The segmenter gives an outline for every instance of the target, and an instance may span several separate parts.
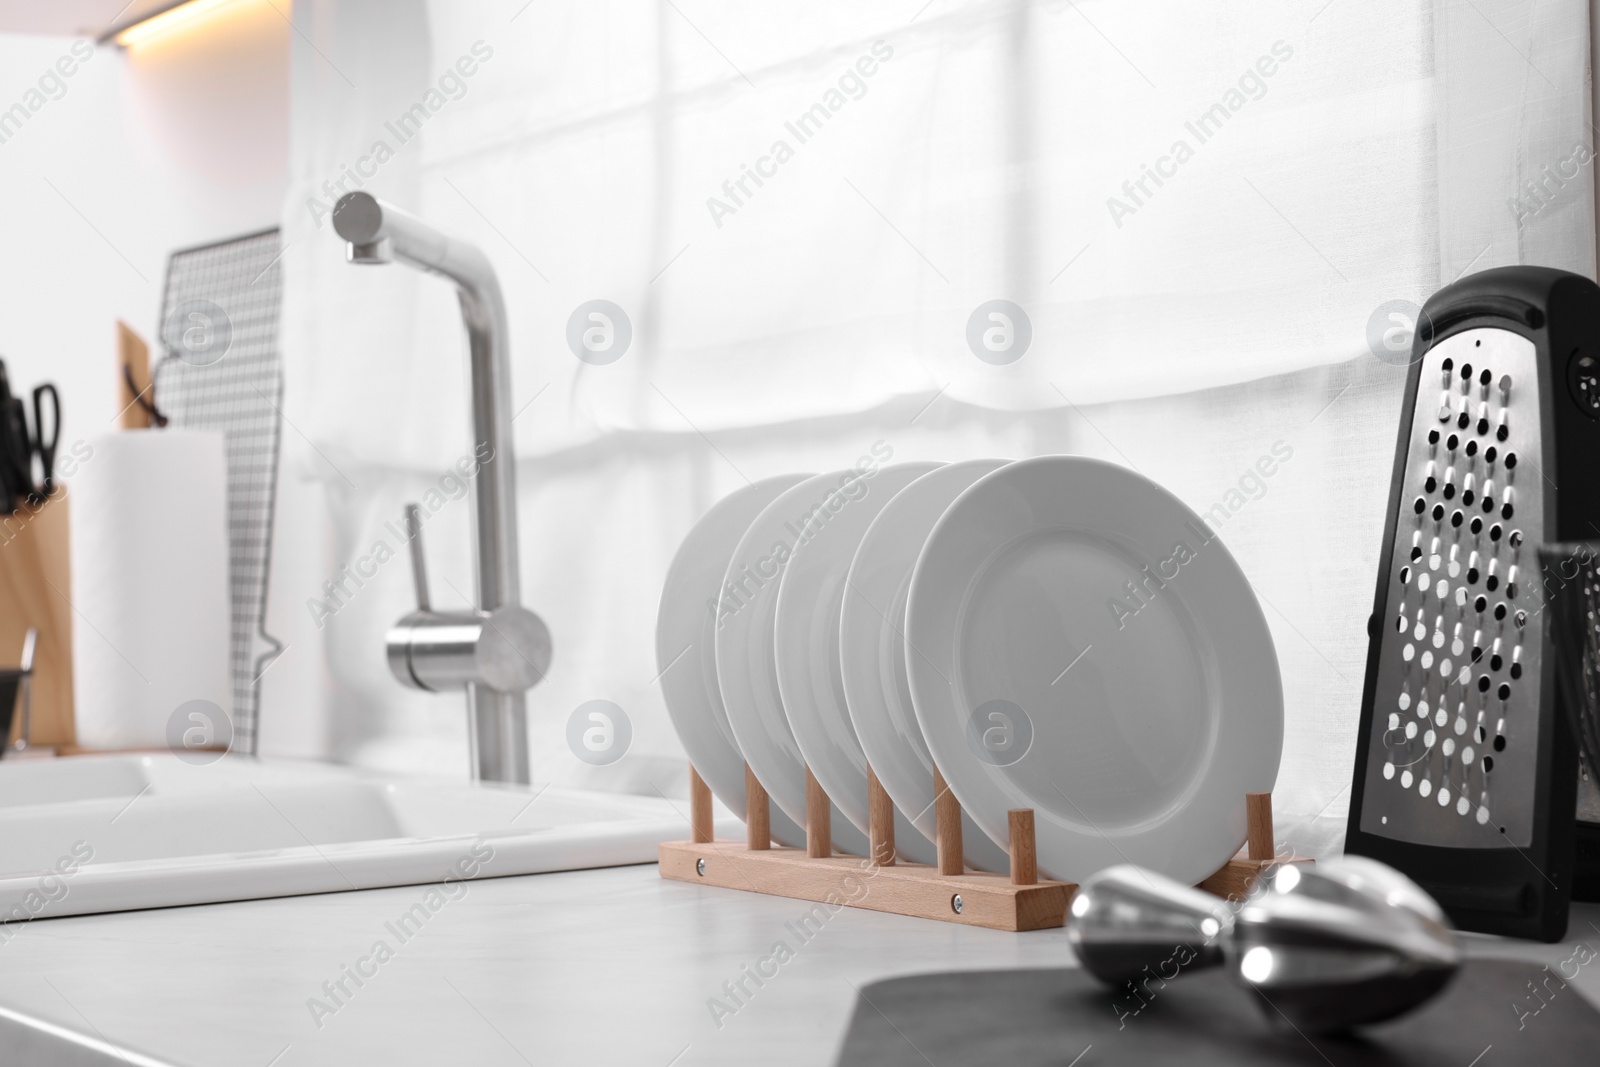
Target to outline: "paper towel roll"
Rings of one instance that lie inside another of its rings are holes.
[[[77,742],[87,748],[159,748],[168,745],[169,721],[185,702],[205,699],[231,715],[229,664],[230,606],[225,443],[221,433],[195,430],[134,430],[95,437],[70,481],[72,598],[76,614],[73,641]]]

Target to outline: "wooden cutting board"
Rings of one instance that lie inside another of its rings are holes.
[[[148,406],[153,404],[153,392],[151,384],[148,347],[141,337],[122,320],[116,322],[118,345],[118,392],[119,426],[123,429],[148,429],[152,425]]]

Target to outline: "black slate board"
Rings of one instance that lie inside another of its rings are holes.
[[[1219,972],[1188,975],[1154,992],[1140,1011],[1138,1000],[1114,994],[1078,969],[949,972],[888,979],[862,987],[837,1063],[838,1067],[958,1067],[969,1065],[1092,1067],[1109,1064],[1166,1065],[1312,1065],[1316,1067],[1449,1067],[1600,1065],[1600,1013],[1562,980],[1559,969],[1506,961],[1469,961],[1440,997],[1405,1017],[1346,1036],[1302,1036],[1282,1023],[1275,1029],[1254,1002],[1259,999]],[[1530,981],[1541,990],[1541,1000],[1529,988]]]

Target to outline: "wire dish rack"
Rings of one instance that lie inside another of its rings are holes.
[[[258,747],[259,678],[284,646],[264,628],[281,424],[282,372],[277,338],[282,286],[280,232],[275,228],[174,252],[169,261],[162,302],[159,339],[163,356],[152,374],[157,407],[171,426],[220,430],[226,440],[230,545],[232,749],[253,756]]]

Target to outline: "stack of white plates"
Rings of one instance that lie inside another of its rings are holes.
[[[1005,871],[1009,809],[1033,808],[1039,871],[1048,878],[1079,882],[1103,867],[1131,861],[1193,883],[1211,874],[1246,840],[1245,794],[1273,789],[1282,745],[1282,687],[1271,637],[1253,591],[1231,555],[1198,516],[1165,489],[1121,467],[1079,457],[1051,456],[1016,462],[913,463],[766,479],[722,499],[689,533],[669,569],[658,618],[657,655],[667,707],[692,764],[729,809],[744,813],[747,765],[772,799],[771,834],[780,844],[802,847],[808,766],[833,803],[833,842],[844,853],[867,855],[869,765],[897,807],[896,850],[912,862],[933,863],[935,767],[962,805],[967,866]]]

